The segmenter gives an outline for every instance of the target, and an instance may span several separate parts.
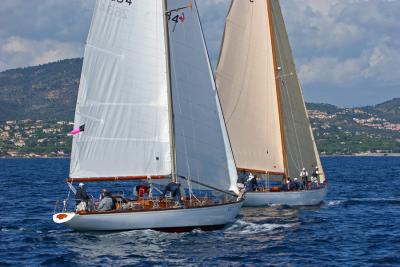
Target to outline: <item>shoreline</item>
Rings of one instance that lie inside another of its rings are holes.
[[[400,157],[400,153],[367,153],[363,154],[359,153],[360,154],[344,155],[340,154],[334,155],[336,154],[330,155],[320,155],[321,158],[328,157]],[[0,159],[69,159],[71,158],[66,156],[62,157],[63,156],[57,157],[52,156],[48,157],[44,156],[33,157],[25,156],[27,157],[21,156],[14,157],[10,156],[1,156]]]

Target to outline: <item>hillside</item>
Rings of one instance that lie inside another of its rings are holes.
[[[9,120],[20,120],[28,118],[45,120],[56,119],[60,119],[71,120],[74,115],[74,107],[76,101],[82,63],[82,59],[71,59],[38,66],[16,69],[0,72],[0,121]]]
[[[33,67],[22,68],[0,72],[0,156],[19,155],[27,155],[31,152],[38,155],[68,155],[70,151],[70,138],[65,136],[66,131],[71,127],[70,123],[73,119],[82,63],[82,59],[70,59]],[[333,105],[320,103],[307,103],[310,119],[319,150],[324,154],[350,154],[354,153],[383,151],[400,152],[400,98],[396,98],[377,105],[355,108],[341,108]]]
[[[319,149],[322,153],[329,154],[349,154],[365,152],[400,152],[400,116],[392,113],[400,109],[399,99],[395,99],[373,106],[354,108],[341,108],[325,104],[307,104],[308,111],[314,134]],[[391,110],[392,112],[385,112]]]

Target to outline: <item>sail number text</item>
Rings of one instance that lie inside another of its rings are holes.
[[[116,2],[122,4],[122,3],[126,3],[130,5],[132,4],[132,0],[111,0],[111,2]]]

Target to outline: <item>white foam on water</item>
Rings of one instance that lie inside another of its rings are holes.
[[[292,228],[299,225],[299,223],[287,223],[283,224],[269,223],[263,223],[259,224],[245,221],[241,220],[237,220],[233,225],[226,229],[226,233],[247,234],[253,234],[273,231],[277,229],[286,228]]]
[[[325,203],[329,206],[336,206],[340,205],[346,201],[344,200],[331,200]]]

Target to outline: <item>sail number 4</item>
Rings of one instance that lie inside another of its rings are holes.
[[[122,3],[120,4],[124,3],[128,3],[130,6],[132,4],[132,0],[110,0],[113,2]]]

